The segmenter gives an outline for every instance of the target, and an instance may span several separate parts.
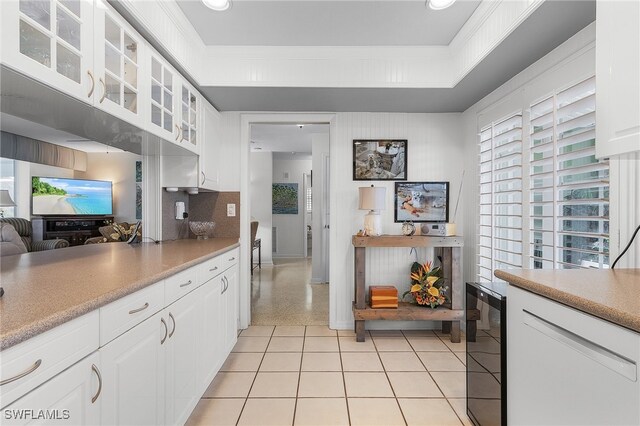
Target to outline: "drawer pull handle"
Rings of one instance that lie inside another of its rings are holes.
[[[232,258],[228,259],[228,261],[233,261],[237,258],[234,257],[230,257]]]
[[[98,379],[98,389],[96,394],[92,397],[91,402],[94,403],[98,398],[101,393],[102,385],[102,377],[100,372],[98,368],[95,364],[92,364],[92,369],[95,373]]]
[[[165,331],[164,336],[161,340],[161,345],[166,341],[168,334],[168,328],[166,323],[164,319],[165,318],[161,318],[161,323],[163,324],[164,328]]]
[[[176,326],[176,322],[174,317],[171,312],[170,314],[169,312],[169,316],[172,321],[173,325],[172,330],[173,331],[169,332],[168,337],[171,338],[175,332]]]
[[[149,303],[147,301],[142,307],[135,309],[129,311],[129,314],[134,314],[142,311],[149,307]]]
[[[192,284],[192,280],[190,280],[187,282],[179,285],[180,289],[181,288],[188,286]]]
[[[209,269],[209,272],[213,272],[217,270],[218,269],[217,265],[216,267]]]
[[[38,359],[33,365],[23,372],[13,377],[0,381],[0,386],[7,384],[20,379],[32,373],[36,370],[38,369],[42,362],[42,360]]]

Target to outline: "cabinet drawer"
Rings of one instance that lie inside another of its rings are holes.
[[[164,282],[162,281],[127,296],[100,309],[100,346],[102,346],[154,314],[164,308]]]
[[[0,381],[4,382],[0,386],[0,407],[5,407],[38,386],[94,351],[99,347],[100,328],[99,323],[99,312],[97,310],[68,322],[2,352]]]
[[[204,262],[198,266],[198,279],[199,285],[203,284],[221,273],[224,269],[222,265],[223,260],[222,256],[218,256]]]
[[[238,263],[239,257],[239,248],[236,248],[219,256],[222,260],[222,270],[225,270]]]
[[[169,305],[181,297],[197,288],[199,284],[196,278],[196,267],[193,267],[178,273],[170,277],[165,280],[165,306]]]

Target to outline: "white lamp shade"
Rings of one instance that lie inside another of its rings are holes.
[[[359,209],[364,210],[384,210],[385,206],[386,188],[382,187],[359,187]]]
[[[0,190],[0,207],[12,207],[16,206],[9,193],[8,190]]]

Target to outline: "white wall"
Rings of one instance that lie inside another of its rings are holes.
[[[303,188],[303,175],[311,172],[312,160],[306,156],[302,159],[282,158],[282,154],[275,153],[273,157],[273,183],[298,183],[298,215],[284,214],[272,214],[272,226],[278,229],[276,237],[277,246],[273,252],[273,257],[304,257],[304,238],[306,238],[306,234],[304,226],[304,218],[305,210]],[[285,173],[288,173],[288,178],[283,177]]]
[[[331,249],[331,287],[336,292],[335,305],[330,308],[335,314],[330,325],[335,328],[352,328],[353,273],[354,251],[351,241],[352,235],[362,228],[364,215],[368,212],[358,210],[358,186],[370,186],[370,182],[357,182],[352,180],[352,139],[396,138],[408,140],[408,181],[450,181],[453,195],[459,186],[464,166],[463,162],[464,146],[461,125],[461,114],[340,113],[337,116],[337,136],[331,140],[331,184],[332,214],[331,226],[337,228],[332,232]],[[394,248],[367,249],[366,284],[389,284],[398,286],[400,295],[409,288],[409,269],[415,258],[408,249]],[[394,223],[393,204],[394,182],[371,182],[387,188],[387,207],[382,213],[384,234],[401,234],[401,224]],[[367,328],[411,328],[429,326],[420,322],[382,322],[367,321]],[[420,261],[433,260],[432,250],[422,249],[417,253]],[[463,220],[461,213],[470,203],[462,199],[456,221],[462,230]]]
[[[325,198],[323,193],[330,188],[325,188],[324,163],[325,156],[329,154],[329,134],[317,134],[312,136],[312,164],[313,176],[312,199],[312,273],[311,282],[317,283],[326,282],[330,279],[326,274],[324,262],[323,227],[324,224],[323,217],[326,206],[324,202]]]
[[[272,152],[253,152],[249,154],[250,174],[250,178],[251,216],[259,221],[259,225],[256,237],[261,239],[261,262],[268,265],[272,263],[272,201],[271,196],[273,167]]]
[[[75,177],[81,179],[105,180],[113,182],[113,207],[114,219],[118,222],[125,221],[131,223],[136,223],[136,198],[135,165],[136,161],[140,161],[142,157],[136,154],[125,152],[119,152],[115,153],[87,153],[87,172],[76,172]],[[143,166],[143,177],[144,175],[144,164]]]

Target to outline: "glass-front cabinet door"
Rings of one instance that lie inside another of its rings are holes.
[[[144,127],[141,111],[142,105],[139,101],[141,96],[141,81],[140,76],[144,75],[141,69],[142,60],[144,56],[144,45],[141,38],[125,20],[121,17],[102,0],[97,0],[95,12],[95,69],[96,87],[94,103],[97,107],[140,127]]]
[[[2,30],[1,55],[2,63],[63,92],[89,103],[93,102],[92,97],[97,82],[93,70],[93,29],[94,9],[92,0],[0,0],[0,18]]]
[[[190,150],[197,152],[199,141],[199,127],[200,101],[198,92],[190,86],[184,82],[181,83],[181,100],[180,104],[181,110],[181,137],[179,140],[181,145]]]
[[[147,124],[146,128],[163,138],[175,142],[179,141],[182,133],[179,122],[176,119],[176,95],[175,90],[177,83],[176,73],[161,56],[154,52],[149,56],[151,73],[149,77],[150,85],[150,96],[148,100],[149,107]]]

